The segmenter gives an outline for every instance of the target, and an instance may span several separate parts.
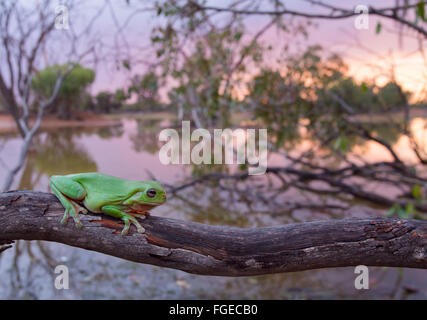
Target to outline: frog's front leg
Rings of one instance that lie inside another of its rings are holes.
[[[140,224],[135,217],[123,211],[120,206],[112,205],[107,205],[102,207],[101,206],[101,211],[104,213],[109,215],[113,217],[119,218],[124,221],[125,225],[125,226],[122,231],[123,236],[127,235],[128,231],[129,231],[130,225],[132,222],[136,227],[138,232],[144,234],[145,230]]]
[[[70,215],[74,221],[77,228],[81,228],[82,224],[78,216],[79,212],[87,213],[87,210],[76,202],[84,199],[86,195],[85,189],[77,182],[69,178],[61,176],[52,176],[50,180],[50,186],[52,191],[57,197],[65,208],[65,212],[61,222],[62,226],[66,224]]]

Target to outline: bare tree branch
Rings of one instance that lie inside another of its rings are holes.
[[[10,169],[1,190],[8,190],[11,186],[14,178],[24,164],[31,141],[41,124],[45,110],[53,104],[59,93],[64,80],[74,67],[88,54],[94,52],[95,42],[91,42],[88,50],[79,54],[76,47],[77,38],[70,33],[71,38],[68,43],[72,46],[67,54],[68,62],[67,69],[58,75],[51,95],[44,101],[34,101],[37,99],[31,99],[31,84],[34,76],[38,71],[39,65],[38,61],[42,50],[46,45],[55,28],[56,17],[50,1],[42,1],[33,8],[28,8],[17,2],[0,2],[0,41],[4,47],[0,52],[4,54],[7,67],[0,68],[0,95],[4,100],[6,108],[14,119],[23,141],[17,163]],[[30,128],[29,116],[38,104],[34,124]],[[99,17],[95,15],[85,30],[88,34],[91,24]],[[67,2],[71,9],[72,4]]]
[[[226,12],[238,15],[257,15],[280,16],[291,16],[302,17],[312,19],[327,19],[332,20],[349,18],[360,14],[353,9],[345,9],[331,5],[326,4],[319,1],[308,1],[315,5],[329,9],[330,13],[326,14],[320,13],[310,13],[299,11],[286,9],[278,10],[262,10],[240,9],[229,7],[219,7],[202,5],[194,1],[190,1],[187,3],[198,10],[222,12]],[[427,38],[427,29],[424,28],[398,15],[397,12],[401,11],[405,13],[407,9],[416,7],[418,4],[407,4],[409,5],[383,8],[377,9],[371,6],[369,8],[368,14],[376,15],[399,22],[418,32]]]
[[[11,186],[14,178],[24,164],[30,143],[41,124],[43,116],[45,109],[49,107],[55,100],[59,93],[59,91],[65,78],[72,70],[76,64],[71,62],[63,73],[59,75],[56,81],[52,94],[46,101],[42,101],[38,109],[37,114],[36,120],[34,124],[30,130],[24,120],[28,114],[28,107],[24,98],[23,109],[24,111],[22,116],[19,120],[20,123],[22,123],[22,128],[25,135],[23,140],[23,144],[20,151],[19,159],[15,165],[8,173],[3,187],[3,191],[7,191]]]
[[[289,272],[330,267],[338,267],[359,265],[422,268],[427,269],[427,221],[391,219],[350,219],[313,222],[250,229],[206,225],[180,220],[151,216],[141,222],[147,230],[145,236],[131,229],[129,236],[124,237],[120,235],[121,223],[111,218],[90,213],[82,217],[83,227],[80,231],[71,222],[66,226],[61,226],[59,222],[63,214],[64,209],[53,194],[27,191],[17,191],[0,194],[0,238],[7,240],[23,239],[28,240],[48,240],[103,253],[132,261],[182,270],[191,273],[207,275],[242,276]]]

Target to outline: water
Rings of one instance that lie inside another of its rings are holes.
[[[335,268],[282,274],[234,278],[192,275],[176,270],[135,263],[102,254],[60,244],[41,241],[20,241],[0,256],[0,298],[5,299],[233,299],[327,299],[348,298],[389,299],[394,298],[427,299],[427,270],[387,268],[370,268],[370,290],[355,290],[354,285],[354,268]],[[157,151],[162,144],[157,140],[161,128],[168,125],[168,121],[163,119],[131,119],[122,118],[122,125],[95,129],[79,128],[66,128],[43,131],[35,138],[24,169],[16,179],[13,188],[48,191],[48,177],[55,174],[66,174],[76,172],[97,171],[129,179],[149,179],[153,176],[160,181],[170,184],[178,183],[191,174],[191,166],[176,165],[164,166],[159,162]],[[186,190],[154,210],[152,214],[218,225],[230,225],[242,227],[274,225],[334,218],[380,216],[385,212],[364,203],[345,203],[320,197],[314,201],[320,204],[335,204],[338,208],[319,207],[314,210],[282,206],[281,210],[264,203],[248,203],[239,199],[230,191],[224,191],[214,186],[200,186]],[[0,181],[3,181],[7,170],[18,156],[20,140],[15,134],[0,135]],[[68,266],[70,274],[70,289],[58,290],[54,288],[55,267],[60,264]],[[355,147],[360,149],[359,154],[371,161],[386,160],[387,154],[371,143]],[[398,152],[410,162],[412,156],[401,137],[394,137]],[[422,141],[427,141],[427,132],[424,119],[418,118],[413,120],[413,125],[418,126]],[[269,165],[282,160],[274,157],[269,159]],[[298,147],[304,149],[304,143]]]

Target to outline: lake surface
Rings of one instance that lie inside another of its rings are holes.
[[[40,241],[18,241],[13,247],[0,255],[0,299],[236,299],[337,299],[341,298],[394,299],[427,299],[427,270],[388,268],[370,268],[370,290],[358,290],[354,289],[354,267],[336,268],[282,274],[235,278],[192,275],[176,270],[135,263],[98,253],[55,243]],[[157,180],[171,184],[178,183],[191,175],[192,167],[182,165],[162,165],[158,158],[158,149],[163,144],[157,140],[161,128],[170,125],[166,119],[133,119],[128,117],[121,120],[122,125],[95,129],[75,128],[59,128],[40,132],[34,140],[24,169],[16,178],[12,189],[31,189],[48,192],[48,179],[50,175],[97,171],[129,179],[150,179],[153,175]],[[229,225],[242,227],[274,225],[334,218],[382,216],[385,209],[374,208],[364,203],[352,203],[339,210],[332,209],[312,210],[294,208],[277,212],[264,203],[249,204],[235,199],[232,193],[210,186],[199,185],[169,199],[166,204],[153,210],[152,214],[218,225]],[[0,181],[4,180],[6,172],[17,159],[21,142],[15,134],[0,135]],[[388,154],[375,144],[368,143],[354,148],[359,148],[358,153],[369,161],[388,160]],[[53,271],[57,265],[66,265],[70,273],[70,288],[66,290],[56,290],[54,284],[56,275]],[[394,137],[394,144],[398,153],[410,161],[412,156],[403,137]],[[417,117],[411,124],[416,127],[420,141],[427,141],[426,120]],[[270,166],[280,162],[279,158],[273,157],[268,159]],[[294,193],[293,197],[304,199],[304,195]],[[298,147],[302,150],[311,146],[302,144]],[[330,200],[319,199],[320,203],[330,203]]]

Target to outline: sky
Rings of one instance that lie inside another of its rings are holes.
[[[413,32],[400,39],[396,31],[396,24],[392,21],[374,16],[368,16],[369,28],[360,30],[355,27],[355,17],[337,20],[314,20],[316,26],[308,28],[309,39],[304,40],[300,37],[295,37],[291,34],[279,37],[274,28],[268,31],[262,39],[267,43],[271,43],[276,47],[286,43],[292,46],[299,47],[311,44],[319,44],[329,52],[335,52],[341,54],[350,67],[350,74],[360,81],[374,78],[379,85],[384,84],[392,73],[405,89],[415,92],[414,100],[420,96],[420,92],[427,87],[427,66],[424,62],[419,51],[419,42],[414,36]],[[108,60],[96,65],[96,79],[91,89],[94,93],[104,90],[111,90],[128,85],[130,74],[143,73],[146,68],[146,63],[155,60],[150,43],[150,37],[152,28],[162,22],[153,12],[143,12],[142,9],[150,6],[150,1],[130,1],[136,5],[129,8],[124,1],[116,0],[100,14],[92,31],[96,39],[100,39],[106,43],[105,52],[109,52],[109,46],[115,43],[119,43],[120,57],[126,56],[126,43],[134,50],[133,59],[137,61],[130,73],[123,69],[118,70],[119,63],[115,56],[111,55]],[[78,11],[78,16],[70,16],[70,23],[76,28],[82,28],[90,17],[99,10],[104,0],[88,0]],[[356,1],[350,0],[342,1],[327,1],[327,3],[347,8],[352,8],[360,4],[371,5],[377,8],[394,6],[395,0]],[[305,1],[297,0],[287,0],[286,4],[288,9],[292,9],[309,12],[323,12]],[[250,33],[255,33],[267,22],[266,17],[255,16],[245,19],[245,24]],[[226,7],[231,2],[226,0],[208,1],[211,5]],[[117,26],[122,24],[131,16],[132,18],[120,34]],[[382,25],[381,34],[376,34],[376,26],[379,21]],[[135,6],[140,10],[135,13]]]

